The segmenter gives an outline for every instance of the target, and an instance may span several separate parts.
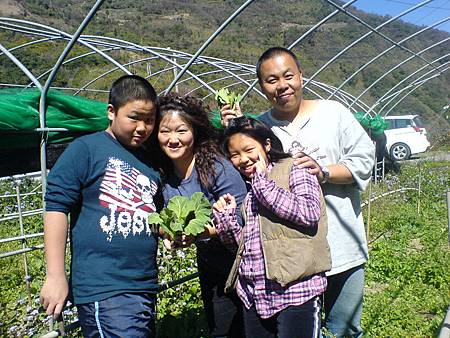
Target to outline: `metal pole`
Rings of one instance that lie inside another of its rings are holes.
[[[438,338],[450,338],[450,305],[447,310],[446,316],[444,318]],[[446,193],[447,206],[447,210],[448,214],[447,213],[448,219],[448,241],[450,245],[450,190],[447,190]]]
[[[448,239],[450,245],[450,190],[447,190],[446,195],[447,202],[448,218]]]
[[[28,239],[28,238],[41,237],[43,236],[43,232],[39,232],[41,233],[30,234],[21,236],[7,238],[5,239],[0,239],[0,244],[9,242],[14,241],[22,240],[21,241]]]
[[[374,171],[374,183],[377,184],[378,170],[378,159],[376,155],[375,154],[375,159],[374,164],[375,162]],[[373,142],[375,147],[376,150],[376,146],[377,142]]]
[[[173,56],[173,65],[174,63],[175,67],[173,67],[173,75],[174,79],[176,79],[178,74],[177,60],[175,56]],[[175,85],[175,91],[178,95],[179,94],[179,90],[178,81]],[[170,47],[166,48],[169,50],[170,50]]]
[[[438,338],[449,338],[450,336],[450,305],[447,310],[447,312],[442,324],[440,333],[439,334]],[[448,197],[448,193],[447,191],[447,195]]]
[[[438,74],[433,75],[423,80],[417,81],[417,80],[413,83],[401,90],[402,91],[411,87],[414,87],[409,92],[399,99],[396,102],[393,106],[386,111],[385,115],[387,115],[399,104],[407,97],[421,86],[434,78],[440,76],[446,71],[450,68],[450,67],[446,67],[448,68],[445,68]],[[381,108],[383,109],[385,108],[388,103],[387,103]],[[395,97],[388,101],[391,102]],[[450,62],[446,62],[446,64],[450,63]],[[396,96],[400,94],[400,92],[396,95]],[[421,78],[423,77],[422,75]]]
[[[18,250],[4,253],[0,253],[0,259],[3,258],[19,254],[22,254],[26,252],[34,251],[35,250],[39,250],[44,248],[44,245],[36,245],[38,246],[34,246]]]
[[[396,65],[383,74],[379,77],[363,91],[356,97],[355,102],[356,102],[366,93],[384,78],[391,73],[405,64],[414,59],[414,56],[411,56]],[[428,65],[426,65],[416,70],[400,81],[396,84],[378,99],[374,105],[372,106],[368,112],[372,111],[379,103],[384,101],[386,96],[390,93],[401,84],[416,74],[420,72],[424,69],[428,67]],[[447,37],[441,41],[426,48],[417,53],[421,54],[449,40],[450,38]],[[448,54],[445,55],[431,62],[435,63],[444,58],[448,56]],[[438,70],[444,65],[439,65],[436,69]],[[434,67],[433,70],[429,71],[427,74],[435,71]],[[381,111],[384,107],[379,110]]]
[[[198,50],[192,58],[188,62],[178,74],[177,76],[167,88],[165,93],[171,92],[170,91],[174,86],[177,81],[183,76],[186,71],[198,57],[209,45],[216,37],[218,35],[225,29],[232,20],[242,12],[245,8],[251,4],[255,0],[247,0],[244,4],[235,11],[205,42]]]
[[[84,29],[88,24],[98,9],[102,4],[105,0],[98,0],[94,5],[75,33],[58,59],[43,88],[42,93],[40,99],[39,107],[40,123],[40,128],[46,128],[46,97],[49,90],[50,86],[53,81],[65,58],[68,54],[78,39]],[[48,133],[47,131],[43,131],[41,139],[40,150],[41,173],[43,200],[45,195],[46,187],[46,172],[47,168],[46,163],[46,146]]]
[[[420,159],[418,165],[419,172],[418,189],[417,207],[417,214],[420,215],[420,200],[421,190],[422,172],[422,167]]]
[[[353,78],[358,74],[363,71],[366,67],[373,63],[387,53],[397,47],[396,45],[393,45],[377,55],[369,61],[362,66],[361,66],[351,75],[343,82],[336,89],[328,98],[329,99],[330,99],[346,84]],[[446,18],[446,19],[441,20],[405,38],[398,42],[399,45],[402,44],[416,36],[421,34],[426,31],[431,29],[449,20],[450,20],[450,18]],[[416,56],[412,56],[413,59]]]
[[[372,191],[372,180],[370,180],[369,185],[369,197],[368,204],[367,219],[366,236],[368,242],[370,238],[370,225],[371,209]],[[375,175],[376,177],[376,174]]]
[[[22,212],[22,207],[21,202],[22,204],[20,193],[20,182],[16,182],[15,185],[16,192],[17,196],[17,204],[19,216],[20,233],[22,237],[25,235],[24,230]],[[24,265],[25,279],[26,287],[28,295],[28,302],[31,307],[32,304],[31,292],[30,283],[30,279],[27,260],[27,256],[26,253],[23,253],[23,261]],[[22,243],[22,250],[26,249],[26,239],[23,238],[21,241]]]
[[[34,84],[39,90],[42,90],[42,86],[39,82],[34,76],[13,54],[9,52],[9,50],[5,48],[1,43],[0,46],[0,51],[4,53],[7,57],[17,65],[23,72]]]
[[[330,0],[324,0],[328,3],[363,25],[369,29],[370,31],[360,37],[343,49],[332,58],[323,65],[304,83],[305,88],[308,85],[309,81],[315,78],[326,68],[348,50],[366,38],[374,33],[380,36],[394,45],[407,52],[419,58],[427,64],[431,65],[427,60],[405,47],[399,44],[395,41],[386,35],[380,32],[381,29],[392,22],[397,20],[401,17],[428,3],[433,0],[427,0],[420,3],[410,8],[396,16],[391,18],[390,19],[375,27],[375,28],[365,22],[342,7]]]

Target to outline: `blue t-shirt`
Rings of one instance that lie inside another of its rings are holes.
[[[212,205],[217,200],[224,194],[229,193],[236,198],[238,215],[241,225],[240,207],[246,195],[247,191],[246,186],[241,176],[228,160],[220,157],[220,161],[215,160],[215,177],[211,178],[212,186],[210,189],[206,189],[201,186],[199,180],[198,173],[195,166],[190,176],[186,179],[180,179],[175,175],[171,175],[164,184],[163,193],[165,204],[167,204],[170,198],[174,196],[182,196],[191,197],[194,192],[202,192]],[[235,252],[231,251],[230,248],[225,248],[217,238],[213,238],[207,241],[202,241],[197,243],[197,257],[199,272],[212,271],[225,277],[227,276],[235,259]]]
[[[46,211],[56,211],[70,214],[71,248],[72,257],[71,266],[71,286],[75,304],[81,304],[102,300],[123,292],[156,292],[158,287],[156,262],[158,233],[158,229],[148,224],[147,217],[151,212],[158,211],[162,205],[160,175],[149,166],[140,150],[133,151],[124,147],[107,132],[99,132],[94,134],[81,137],[72,142],[50,171],[45,199],[46,203]]]

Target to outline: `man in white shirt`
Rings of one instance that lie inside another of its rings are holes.
[[[321,184],[326,202],[329,226],[327,238],[330,246],[332,261],[332,268],[328,275],[328,288],[324,295],[325,327],[337,337],[361,337],[363,333],[360,323],[362,310],[364,283],[364,264],[368,258],[368,250],[360,203],[360,192],[368,185],[374,163],[374,145],[367,134],[349,110],[338,102],[329,100],[307,100],[302,98],[302,74],[298,59],[290,50],[280,47],[273,47],[264,52],[259,59],[256,68],[260,87],[273,107],[258,117],[267,124],[283,143],[284,150],[298,157],[297,164],[303,167],[309,167],[311,172],[315,174]],[[230,119],[240,115],[240,111],[231,111],[227,105],[221,109],[222,124],[227,125]]]

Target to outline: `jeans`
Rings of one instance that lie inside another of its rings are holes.
[[[215,338],[243,338],[242,307],[242,303],[236,293],[224,294],[224,287],[226,276],[222,276],[211,271],[206,272],[200,271],[200,277],[201,295],[203,300],[204,308],[211,336]]]
[[[363,336],[363,332],[360,324],[363,304],[364,282],[364,265],[360,265],[338,274],[330,276],[328,276],[328,286],[324,295],[325,327],[338,338],[343,337],[349,337],[358,338]]]
[[[156,295],[145,293],[123,293],[100,301],[85,304],[77,305],[79,320],[84,338],[121,338],[125,337],[142,338],[155,338],[155,309]]]
[[[257,314],[254,304],[248,311],[244,306],[244,320],[245,334],[246,338],[315,338],[319,337],[321,324],[320,319],[320,315],[321,303],[319,297],[315,297],[303,304],[296,306],[290,306],[272,316],[271,318],[263,319]]]

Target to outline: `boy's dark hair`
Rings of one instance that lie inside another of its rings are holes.
[[[290,55],[295,62],[300,72],[301,70],[301,66],[300,62],[295,54],[290,50],[284,47],[272,47],[263,52],[263,53],[259,58],[256,65],[256,72],[259,82],[261,82],[261,64],[265,61],[269,59],[271,59],[279,55],[286,54]]]
[[[252,118],[242,116],[232,119],[229,123],[228,127],[224,130],[223,139],[221,146],[222,152],[229,157],[228,144],[232,135],[239,133],[245,134],[259,142],[264,148],[268,138],[271,143],[271,150],[267,153],[268,159],[272,162],[277,162],[284,158],[292,156],[284,151],[282,144],[278,137],[273,132],[269,127],[262,122]]]
[[[158,101],[157,93],[151,84],[144,78],[137,75],[124,75],[114,81],[110,89],[108,103],[112,105],[116,111],[129,102],[134,101],[148,101],[157,103]]]

